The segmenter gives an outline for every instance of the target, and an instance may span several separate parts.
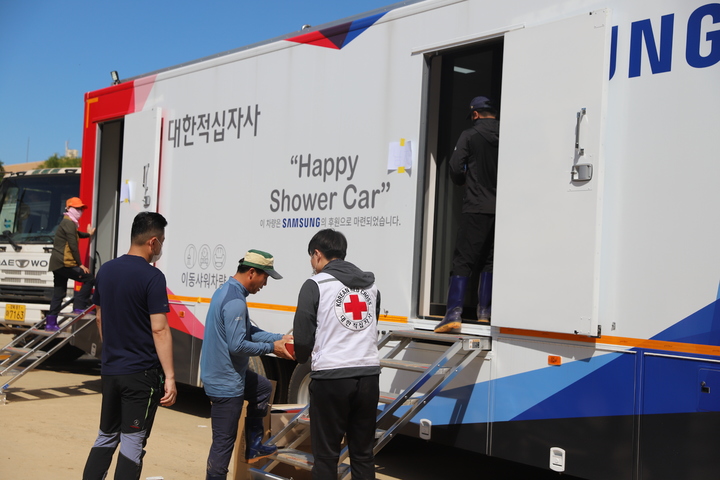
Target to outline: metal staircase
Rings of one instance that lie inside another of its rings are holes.
[[[414,330],[390,331],[378,343],[379,350],[388,347],[389,351],[381,360],[381,367],[417,372],[417,377],[401,394],[381,393],[379,402],[385,404],[377,418],[378,427],[389,426],[376,430],[375,455],[433,398],[439,393],[481,352],[491,350],[491,339],[487,337],[465,335],[443,334]],[[279,449],[262,468],[250,468],[251,479],[256,480],[267,479],[288,480],[271,472],[280,462],[307,470],[311,470],[313,466],[312,454],[297,449],[310,435],[308,406],[307,406],[279,432],[266,443],[273,445],[291,435],[297,435],[294,439],[290,440],[286,448]],[[399,354],[415,343],[430,343],[447,347],[432,364],[421,363],[397,359]],[[338,470],[338,479],[343,480],[349,478],[351,465],[347,462],[349,452],[346,445],[341,452]],[[394,415],[402,406],[409,406],[405,413]],[[298,435],[296,427],[303,427]],[[421,387],[425,387],[424,393],[420,393]],[[391,342],[397,342],[394,346]]]
[[[6,389],[23,376],[46,360],[65,345],[81,331],[94,322],[95,317],[94,312],[95,306],[93,305],[79,314],[58,314],[58,321],[59,330],[55,331],[44,331],[45,318],[0,349],[0,354],[7,356],[0,364],[0,376],[7,376],[11,377],[0,388],[0,404],[4,404],[6,399]]]

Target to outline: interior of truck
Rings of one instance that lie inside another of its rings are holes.
[[[421,275],[418,311],[420,317],[440,319],[445,313],[446,298],[456,236],[459,225],[464,187],[454,185],[449,176],[448,167],[449,161],[460,133],[471,126],[471,121],[466,118],[471,99],[481,95],[489,97],[501,106],[503,39],[501,37],[470,45],[430,54],[426,57],[429,72],[427,86],[427,109],[426,154],[428,170],[425,175],[427,197],[425,201],[423,263]],[[467,291],[463,314],[463,320],[476,320],[477,291],[479,271],[471,277]]]

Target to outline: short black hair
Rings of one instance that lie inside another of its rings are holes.
[[[339,259],[344,260],[347,252],[347,242],[346,238],[341,232],[331,229],[325,229],[316,233],[309,242],[308,248],[308,252],[311,256],[315,250],[319,250],[324,255],[326,259],[330,260]]]
[[[141,245],[148,241],[151,237],[159,237],[164,234],[164,230],[168,222],[161,214],[154,212],[141,212],[134,218],[131,230],[131,242],[135,245]]]

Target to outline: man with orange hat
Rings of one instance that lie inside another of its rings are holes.
[[[46,318],[45,330],[56,332],[59,328],[57,324],[57,316],[66,293],[68,278],[83,283],[82,288],[74,294],[74,313],[79,314],[89,306],[92,289],[94,282],[94,276],[86,266],[82,264],[78,247],[79,238],[87,238],[93,235],[96,229],[90,226],[87,233],[79,231],[79,220],[87,206],[77,197],[72,197],[66,201],[66,211],[55,233],[53,248],[49,264],[49,271],[53,272],[54,281],[53,296]]]

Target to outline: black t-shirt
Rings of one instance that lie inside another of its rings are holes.
[[[102,332],[103,336],[102,375],[121,375],[137,373],[160,366],[152,334],[150,315],[169,311],[165,277],[161,271],[148,263],[144,258],[133,255],[124,255],[102,265],[97,275],[93,303],[101,307]]]

